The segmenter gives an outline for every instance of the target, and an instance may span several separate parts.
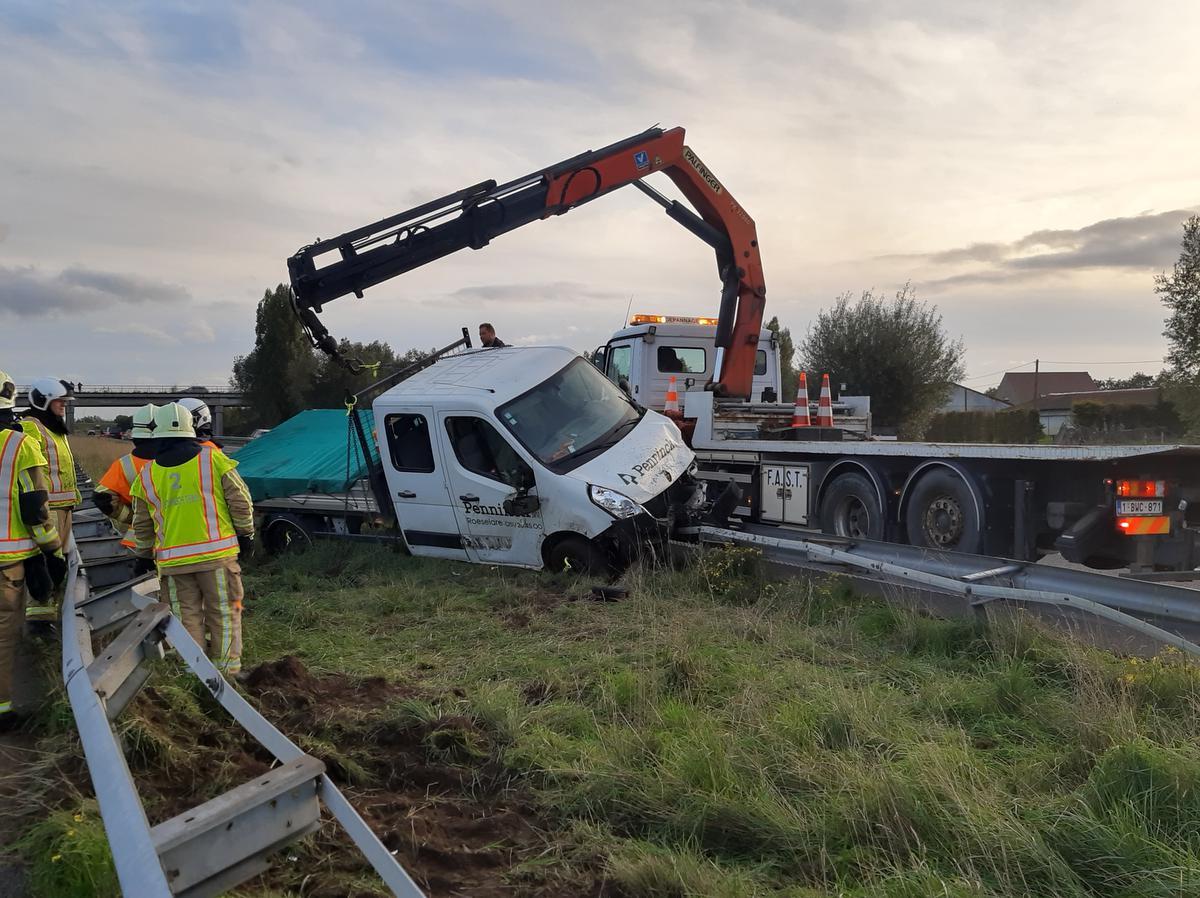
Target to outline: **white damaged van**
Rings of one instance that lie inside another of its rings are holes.
[[[441,359],[379,396],[372,405],[384,474],[402,538],[414,555],[536,568],[600,570],[625,561],[663,540],[672,527],[700,507],[704,492],[691,475],[695,459],[672,420],[634,403],[599,370],[576,352],[563,347],[512,347],[476,350]]]

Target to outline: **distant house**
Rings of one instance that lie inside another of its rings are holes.
[[[939,413],[960,412],[992,412],[1004,410],[1011,407],[1009,403],[964,386],[959,384],[953,384],[943,405],[938,409]]]
[[[1161,400],[1161,389],[1156,387],[1110,390],[1093,390],[1073,392],[1042,394],[1036,405],[1045,432],[1050,435],[1055,435],[1063,426],[1073,423],[1073,408],[1078,403],[1093,403],[1104,405],[1132,406],[1137,405],[1152,407],[1157,406]]]
[[[996,391],[996,396],[1014,406],[1020,406],[1032,402],[1036,396],[1041,396],[1098,391],[1098,386],[1087,372],[1010,372],[1005,374]]]

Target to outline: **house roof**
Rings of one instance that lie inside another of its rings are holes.
[[[1014,405],[1020,405],[1033,401],[1035,394],[1035,382],[1037,395],[1044,396],[1054,393],[1059,394],[1096,391],[1098,386],[1087,371],[1063,372],[1053,372],[1044,371],[1038,372],[1010,372],[1005,374],[997,389],[997,396]]]

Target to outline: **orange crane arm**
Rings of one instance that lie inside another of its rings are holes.
[[[360,297],[364,289],[464,248],[480,249],[495,237],[531,222],[566,212],[630,183],[662,205],[668,214],[714,248],[722,289],[715,344],[722,351],[712,387],[719,395],[749,398],[765,303],[765,285],[754,221],[684,141],[684,128],[654,128],[601,149],[585,153],[502,185],[489,180],[326,241],[304,247],[288,260],[297,314],[314,344],[337,358],[337,343],[315,316],[325,302],[352,293]],[[644,182],[646,176],[660,171],[673,181],[693,208],[667,198]],[[335,251],[339,258],[318,269],[316,258]]]

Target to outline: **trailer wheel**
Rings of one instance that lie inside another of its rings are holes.
[[[844,537],[879,541],[884,539],[884,515],[874,486],[866,476],[858,473],[847,473],[836,477],[822,494],[819,510],[819,520],[823,532]]]
[[[568,535],[556,541],[547,553],[547,569],[555,573],[567,571],[591,575],[607,575],[612,567],[607,557],[592,541],[578,535]]]
[[[312,535],[300,520],[290,517],[277,517],[267,523],[263,530],[263,545],[269,555],[304,552],[313,545]]]
[[[921,476],[908,499],[905,515],[908,542],[914,546],[975,554],[981,550],[983,527],[980,513],[970,487],[957,473],[941,468],[936,468]]]

